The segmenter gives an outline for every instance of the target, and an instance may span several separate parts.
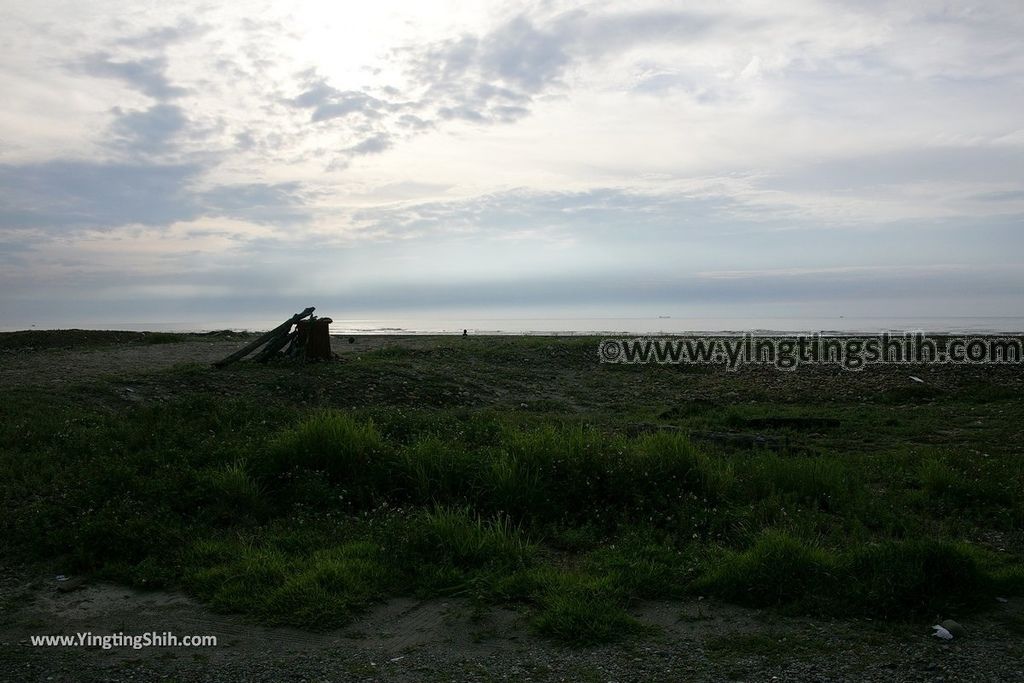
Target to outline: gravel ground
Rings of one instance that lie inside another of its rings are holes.
[[[531,636],[524,616],[499,607],[480,614],[464,602],[396,599],[377,606],[343,630],[321,633],[253,625],[233,616],[215,614],[180,593],[144,592],[107,584],[87,584],[66,593],[52,577],[9,577],[3,582],[5,608],[0,626],[0,681],[505,681],[676,681],[681,680],[802,681],[1024,681],[1024,646],[1021,642],[1024,601],[1015,599],[962,621],[967,635],[949,642],[930,637],[930,623],[888,624],[865,621],[828,621],[778,615],[700,600],[649,603],[636,606],[635,615],[655,627],[649,634],[625,643],[576,651]],[[33,634],[120,633],[133,635],[151,632],[218,636],[216,648],[44,648],[30,645]]]

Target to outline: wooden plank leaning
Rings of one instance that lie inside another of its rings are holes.
[[[308,307],[301,312],[294,315],[287,321],[256,339],[237,351],[233,353],[221,360],[213,363],[214,367],[220,368],[224,367],[241,359],[253,351],[277,336],[282,334],[286,335],[293,324],[312,315],[316,307]]]

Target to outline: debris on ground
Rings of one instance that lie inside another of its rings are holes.
[[[274,358],[283,358],[310,361],[330,360],[334,359],[330,344],[329,325],[334,321],[330,318],[313,316],[316,307],[308,307],[273,329],[213,365],[218,368],[223,368],[255,352],[254,361],[265,363]]]
[[[950,633],[955,638],[962,638],[966,633],[964,627],[957,622],[951,619],[947,619],[941,622],[940,621],[940,626]]]
[[[56,576],[57,590],[64,593],[71,592],[83,587],[86,581],[84,577],[70,577],[62,574]]]

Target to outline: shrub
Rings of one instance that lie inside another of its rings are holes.
[[[842,593],[844,600],[853,610],[882,615],[934,614],[953,607],[965,605],[982,592],[987,582],[974,554],[967,546],[928,540],[908,540],[854,548],[844,557],[842,565]]]
[[[405,496],[414,502],[422,504],[443,504],[468,499],[470,492],[469,488],[474,478],[474,470],[478,468],[480,459],[464,449],[458,444],[447,443],[437,436],[429,435],[402,449],[396,455],[397,485],[401,487]]]
[[[923,460],[917,472],[921,486],[931,499],[959,509],[1005,505],[1011,504],[1013,498],[1009,490],[1001,486],[1001,482],[992,476],[983,480],[973,479],[936,458]]]
[[[263,495],[262,488],[255,478],[248,473],[245,462],[240,459],[220,467],[200,471],[198,475],[198,484],[207,501],[206,506],[215,521],[232,521],[244,516],[262,517],[266,514],[267,508]]]
[[[677,434],[658,434],[631,441],[616,437],[606,437],[594,429],[580,427],[557,429],[549,427],[541,430],[506,430],[501,448],[495,453],[489,467],[482,471],[481,504],[522,518],[543,521],[587,520],[607,523],[665,513],[688,496],[699,496],[709,500],[720,500],[731,485],[732,474],[727,465],[715,462],[693,449],[685,438]]]
[[[748,483],[747,494],[749,498],[754,499],[777,495],[827,511],[836,511],[844,509],[854,500],[856,491],[854,478],[848,468],[841,462],[833,458],[785,458],[774,455],[766,455],[749,461],[744,468]]]
[[[604,581],[569,572],[547,572],[548,585],[540,599],[539,609],[530,626],[539,635],[567,644],[578,646],[589,646],[614,641],[643,630],[642,625],[626,613],[621,604],[621,599],[615,590]]]
[[[519,528],[504,516],[488,520],[476,516],[467,508],[452,508],[441,507],[419,513],[410,520],[406,550],[410,565],[421,563],[434,563],[451,565],[460,569],[470,569],[488,566],[510,569],[527,565],[536,550]]]
[[[344,413],[325,411],[317,414],[303,422],[296,428],[282,433],[268,448],[262,461],[256,464],[257,471],[264,477],[276,477],[297,469],[303,469],[323,472],[329,481],[342,487],[355,504],[366,505],[378,497],[378,491],[386,488],[393,466],[386,448],[372,421],[360,421]]]
[[[792,605],[821,614],[868,614],[883,617],[903,617],[938,613],[952,608],[966,606],[996,585],[995,574],[983,570],[976,551],[965,545],[926,540],[891,541],[873,545],[856,546],[842,553],[830,554],[779,532],[767,532],[747,552],[727,553],[714,565],[709,564],[704,575],[694,584],[694,588],[708,591],[724,599],[755,606]],[[1011,584],[1010,573],[1005,571],[1002,575]]]
[[[395,574],[378,545],[363,541],[350,542],[307,555],[286,553],[280,549],[234,541],[205,541],[196,543],[187,559],[193,568],[185,580],[190,589],[218,609],[253,614],[268,623],[287,624],[318,629],[342,625],[372,601],[381,597],[395,584]]]
[[[652,599],[681,597],[686,591],[692,578],[693,565],[689,562],[690,556],[665,543],[659,543],[650,538],[632,537],[620,540],[614,544],[594,551],[587,556],[584,565],[587,572],[595,576],[607,576],[626,599]]]
[[[670,502],[679,499],[682,494],[694,494],[710,501],[718,501],[724,498],[732,485],[734,476],[731,467],[723,461],[711,459],[705,454],[695,449],[686,437],[677,433],[662,432],[642,437],[623,461],[627,469],[625,480],[617,483],[625,485],[632,483],[634,488],[639,488],[638,495],[642,508],[661,508]]]
[[[827,554],[783,533],[769,532],[761,536],[751,548],[743,552],[728,552],[705,570],[705,574],[694,586],[699,590],[705,590],[730,601],[755,606],[776,606],[794,602],[809,596],[825,594],[830,586],[835,564]]]

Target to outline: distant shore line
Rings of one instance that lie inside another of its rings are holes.
[[[1009,336],[1024,336],[1024,329],[962,328],[819,329],[779,329],[761,328],[705,330],[599,330],[511,330],[466,328],[460,329],[424,330],[400,328],[341,328],[332,326],[330,333],[334,337],[378,337],[383,336],[404,337],[459,336],[542,337],[588,337],[611,336],[654,337],[740,337],[744,335],[773,336],[821,335],[834,337],[896,335],[920,333],[937,336],[965,335],[986,336],[1002,335]],[[205,336],[229,334],[251,335],[262,334],[271,328],[254,327],[141,329],[113,327],[37,327],[17,329],[0,329],[0,335],[19,335],[35,333],[63,333],[81,332],[138,335],[176,335]]]

